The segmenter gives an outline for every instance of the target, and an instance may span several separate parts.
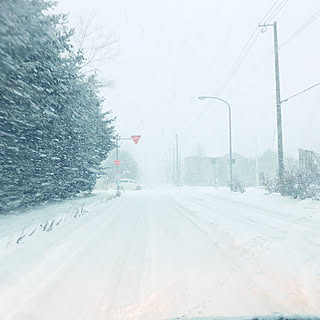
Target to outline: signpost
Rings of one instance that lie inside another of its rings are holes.
[[[116,138],[116,160],[114,161],[118,169],[120,164],[119,155],[119,141],[122,140],[131,140],[131,138],[136,145],[139,141],[141,137],[141,135],[133,135],[129,138],[120,138],[118,135]],[[121,171],[117,170],[116,181],[116,185],[118,193],[120,192],[120,172]]]

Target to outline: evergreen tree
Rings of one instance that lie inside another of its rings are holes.
[[[112,119],[107,118],[108,114],[101,112],[103,101],[98,95],[99,83],[94,76],[87,78],[80,71],[84,58],[82,52],[74,53],[70,42],[73,32],[66,27],[66,16],[48,14],[48,10],[54,5],[51,1],[39,0],[12,0],[0,2],[0,141],[0,212],[25,205],[57,198],[66,198],[82,191],[90,191],[95,183],[101,161],[105,159],[113,147],[113,134]]]

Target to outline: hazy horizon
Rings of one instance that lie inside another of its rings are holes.
[[[142,134],[141,142],[137,146],[126,142],[121,145],[132,152],[143,168],[152,174],[168,156],[168,149],[175,141],[175,134],[179,134],[181,157],[192,155],[199,144],[207,156],[219,156],[228,153],[227,108],[222,103],[211,101],[198,101],[198,95],[219,95],[230,103],[232,110],[233,152],[252,158],[268,149],[277,150],[276,132],[274,62],[273,51],[273,32],[271,28],[262,33],[244,62],[222,92],[220,88],[254,29],[273,4],[273,0],[257,1],[249,0],[243,1],[231,0],[227,2],[203,0],[195,2],[191,1],[109,1],[95,0],[89,1],[59,0],[58,12],[69,12],[70,25],[77,27],[80,21],[94,16],[92,26],[100,30],[99,37],[104,33],[118,40],[111,50],[115,55],[103,65],[99,67],[98,74],[101,79],[114,81],[114,85],[101,91],[106,99],[106,109],[110,108],[117,117],[116,126],[120,135],[126,137],[132,134]],[[283,99],[318,82],[320,70],[318,62],[320,47],[316,40],[319,23],[317,20],[286,45],[280,48],[280,65],[281,95]],[[320,96],[320,90],[316,88],[283,104],[283,130],[285,155],[297,158],[299,148],[320,151],[319,137],[320,133],[317,100]],[[277,16],[280,45],[286,41],[305,21],[313,15],[318,4],[317,0],[298,1],[291,0]]]

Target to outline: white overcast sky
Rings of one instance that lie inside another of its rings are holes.
[[[192,154],[199,142],[207,156],[218,156],[228,153],[227,118],[227,109],[222,103],[210,101],[198,102],[197,95],[216,95],[225,78],[249,37],[261,19],[274,4],[274,0],[91,0],[61,0],[57,10],[70,13],[70,26],[77,26],[80,20],[95,15],[95,25],[101,27],[104,32],[118,38],[117,55],[99,69],[99,77],[115,81],[113,88],[103,90],[107,105],[118,118],[116,125],[122,137],[134,134],[142,134],[141,144],[135,146],[127,142],[123,143],[149,171],[157,171],[160,167],[160,162],[166,159],[169,147],[174,141],[176,132],[180,135],[182,157]],[[273,33],[271,29],[262,34],[246,60],[220,97],[229,100],[232,110],[234,151],[251,157],[269,148],[276,150],[275,86],[274,78]],[[280,68],[282,99],[320,81],[320,45],[319,40],[320,18],[280,50]],[[298,147],[320,151],[320,86],[311,91],[283,105],[284,149],[286,153],[296,157]],[[320,9],[320,0],[289,0],[276,19],[278,23],[280,44],[288,38],[295,30]]]

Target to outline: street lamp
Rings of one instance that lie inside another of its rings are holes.
[[[230,165],[229,163],[230,169],[230,190],[233,191],[233,183],[232,166],[233,162],[232,155],[232,143],[231,124],[231,108],[229,104],[224,100],[220,98],[216,97],[206,96],[199,96],[198,99],[201,100],[212,99],[221,101],[227,105],[229,114],[229,159]]]

